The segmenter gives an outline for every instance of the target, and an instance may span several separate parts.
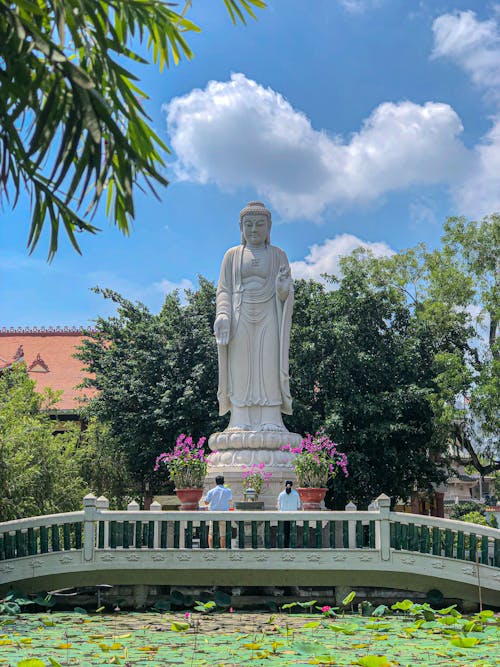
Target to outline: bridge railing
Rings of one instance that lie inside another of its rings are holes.
[[[398,513],[390,512],[390,540],[391,548],[398,551],[403,550],[430,554],[455,559],[476,562],[500,568],[500,530],[493,528],[469,523],[413,514]]]
[[[181,550],[208,549],[210,542],[214,549],[311,549],[315,550],[360,549],[379,551],[382,560],[390,560],[393,551],[411,551],[500,567],[500,530],[462,522],[419,515],[390,512],[390,499],[383,495],[378,498],[374,510],[281,512],[265,511],[254,512],[162,511],[159,505],[148,511],[140,511],[136,503],[131,503],[127,511],[108,510],[108,500],[89,495],[84,498],[84,511],[23,519],[0,524],[0,561],[60,551],[80,550],[85,561],[93,561],[95,551],[167,549]]]

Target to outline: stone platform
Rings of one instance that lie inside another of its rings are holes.
[[[289,444],[293,447],[297,447],[303,439],[301,435],[285,431],[249,431],[228,430],[211,434],[209,441],[209,446],[212,452],[208,457],[208,469],[205,481],[205,492],[214,485],[216,475],[223,475],[225,479],[225,484],[232,489],[234,503],[243,499],[242,474],[244,466],[264,463],[266,472],[273,474],[267,487],[265,484],[259,496],[259,500],[264,502],[265,509],[276,509],[277,495],[283,490],[285,481],[289,479],[295,480],[295,474],[291,462],[294,456],[288,451],[282,451],[281,447]]]

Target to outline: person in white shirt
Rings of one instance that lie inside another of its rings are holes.
[[[205,504],[209,506],[210,511],[229,511],[232,500],[232,493],[230,489],[224,486],[224,476],[217,476],[215,480],[216,486],[209,490],[205,498]],[[219,522],[220,536],[220,546],[225,549],[226,543],[226,539],[225,535],[226,527],[226,522]],[[213,522],[211,522],[209,530],[208,542],[209,548],[213,548]]]
[[[287,480],[285,483],[285,489],[278,495],[277,507],[279,511],[296,511],[301,509],[301,503],[299,493],[293,488],[293,481]],[[284,521],[284,547],[288,548],[290,544],[290,521]]]

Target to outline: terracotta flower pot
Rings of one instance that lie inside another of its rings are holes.
[[[203,494],[203,488],[186,488],[184,489],[175,489],[177,496],[181,502],[179,510],[190,511],[199,509],[199,502]]]
[[[299,493],[303,509],[306,510],[320,510],[320,503],[324,498],[326,494],[327,488],[298,487],[298,493]]]

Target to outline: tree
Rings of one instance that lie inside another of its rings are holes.
[[[100,422],[95,418],[91,418],[80,435],[78,446],[75,456],[79,471],[86,484],[87,488],[96,496],[104,495],[109,501],[111,509],[123,509],[130,501],[138,496],[138,489],[132,480],[128,468],[126,459],[116,439],[110,433],[109,426]]]
[[[87,220],[96,210],[105,192],[107,212],[120,230],[127,234],[134,215],[134,192],[144,184],[156,195],[155,186],[169,183],[160,169],[164,166],[162,153],[168,149],[148,124],[149,119],[142,105],[147,96],[138,86],[138,79],[126,66],[127,62],[148,62],[129,47],[132,40],[147,43],[154,62],[162,69],[184,56],[190,60],[192,53],[185,39],[185,32],[199,30],[185,15],[192,2],[188,0],[180,13],[174,11],[171,4],[160,0],[110,0],[102,3],[91,0],[0,0],[0,198],[15,206],[21,192],[26,191],[31,197],[32,215],[28,246],[33,251],[47,222],[51,228],[49,260],[57,250],[59,229],[62,225],[74,247],[79,252],[75,231],[95,233],[98,229]],[[264,0],[223,0],[234,24],[238,19],[245,24],[245,13],[254,17],[253,8],[266,6]]]
[[[415,487],[432,491],[433,486],[446,478],[446,467],[438,460],[444,443],[435,427],[430,400],[434,344],[427,332],[418,327],[401,292],[392,288],[390,281],[374,283],[376,260],[359,252],[343,261],[343,276],[334,289],[329,291],[316,283],[297,281],[291,348],[292,394],[299,409],[289,422],[298,432],[311,431],[322,425],[348,456],[350,477],[336,476],[330,496],[335,507],[343,507],[348,500],[354,500],[360,506],[364,506],[384,491],[394,500],[408,498]]]
[[[420,327],[428,332],[434,342],[434,390],[431,398],[437,427],[456,445],[456,456],[460,463],[470,463],[483,475],[500,469],[500,356],[498,333],[500,313],[500,273],[499,269],[500,243],[500,215],[491,215],[478,222],[468,222],[463,218],[449,218],[445,224],[441,248],[432,252],[422,246],[377,262],[375,282],[386,281],[405,294],[407,303],[417,319]]]
[[[16,364],[0,374],[0,522],[23,517],[58,512],[73,511],[81,508],[82,499],[87,490],[77,462],[78,432],[75,427],[67,427],[54,434],[55,426],[46,411],[56,403],[58,397],[48,390],[39,395],[35,390],[35,382],[30,379],[24,364]]]
[[[153,475],[154,460],[158,454],[172,449],[179,434],[185,432],[197,439],[221,428],[222,424],[218,415],[216,392],[217,382],[217,351],[212,329],[215,316],[215,289],[212,283],[200,277],[200,289],[186,293],[187,303],[182,306],[178,293],[168,295],[160,314],[154,315],[142,304],[130,302],[115,292],[105,289],[95,290],[118,305],[117,317],[98,318],[94,331],[89,330],[77,356],[86,364],[86,369],[95,376],[85,384],[95,387],[99,393],[88,405],[86,411],[108,425],[111,435],[116,438],[123,453],[132,477],[144,493],[160,480]]]

